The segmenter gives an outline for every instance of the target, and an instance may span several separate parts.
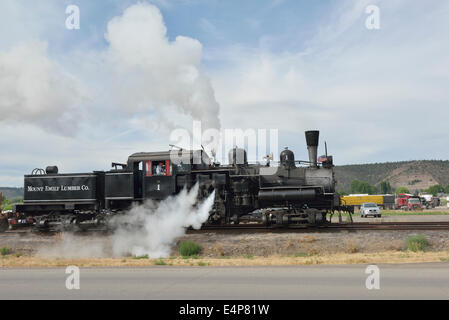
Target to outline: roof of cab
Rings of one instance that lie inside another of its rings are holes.
[[[132,162],[147,161],[155,161],[170,160],[172,156],[176,157],[180,159],[192,159],[194,153],[198,151],[202,158],[205,156],[208,158],[207,154],[202,150],[169,150],[171,151],[151,152],[140,152],[132,154],[128,158],[128,163]]]

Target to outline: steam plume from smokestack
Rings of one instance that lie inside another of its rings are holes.
[[[169,41],[163,18],[158,8],[149,4],[139,3],[126,9],[122,16],[113,18],[108,24],[106,38],[109,43],[107,55],[110,63],[115,68],[118,78],[123,80],[117,88],[119,100],[123,107],[138,110],[149,107],[162,109],[167,106],[174,106],[190,115],[195,119],[203,121],[203,128],[216,128],[220,130],[219,109],[210,80],[204,75],[201,69],[202,46],[200,42],[189,37],[177,36],[174,41]]]

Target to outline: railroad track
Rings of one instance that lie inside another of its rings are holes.
[[[435,230],[449,231],[449,224],[448,220],[443,222],[366,222],[344,223],[332,223],[317,227],[295,226],[291,226],[282,228],[272,227],[267,227],[266,225],[254,223],[248,224],[241,224],[221,226],[205,225],[200,230],[188,229],[186,233],[221,232],[219,231],[227,232],[231,231],[240,232],[287,232],[298,231],[313,232],[318,231],[323,232],[345,230],[430,230],[428,231]],[[8,235],[12,234],[25,235],[32,233],[39,235],[52,235],[60,231],[37,232],[29,228],[22,228],[24,229],[8,230],[0,234],[1,235]],[[81,235],[86,235],[94,233],[101,233],[105,234],[109,232],[103,229],[91,229],[89,230],[72,232]]]
[[[327,227],[333,229],[337,229],[370,230],[449,230],[449,222],[445,221],[446,222],[385,222],[379,223],[371,222],[361,222],[350,224],[332,224]]]
[[[199,230],[189,230],[189,232],[200,232],[222,230],[237,230],[244,231],[259,230],[279,232],[296,230],[313,231],[345,230],[449,230],[449,224],[448,220],[443,222],[384,222],[380,223],[374,222],[339,223],[333,223],[322,226],[315,227],[297,226],[291,226],[283,228],[274,228],[259,224],[244,224],[221,226],[204,226]]]

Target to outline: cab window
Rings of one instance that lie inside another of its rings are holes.
[[[171,176],[172,174],[172,166],[170,162],[170,160],[164,160],[162,161],[147,161],[146,168],[146,176]]]
[[[145,176],[152,176],[152,162],[150,161],[145,161]]]

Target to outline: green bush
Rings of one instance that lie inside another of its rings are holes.
[[[6,247],[2,247],[0,250],[0,254],[3,256],[10,254],[12,250],[10,248]]]
[[[405,193],[410,193],[409,189],[408,189],[405,187],[400,187],[396,189],[395,192],[396,194]]]
[[[422,235],[415,235],[417,236],[412,236],[408,237],[407,242],[407,249],[414,252],[420,251],[424,251],[428,248],[429,244],[429,243],[426,237]]]
[[[377,194],[378,192],[377,188],[376,187],[369,184],[369,183],[357,180],[353,180],[351,183],[351,193],[360,193],[364,194],[366,193],[371,195],[372,194]]]
[[[187,240],[179,244],[179,246],[178,250],[181,256],[186,257],[194,256],[199,254],[201,251],[201,246],[196,243],[192,241]]]
[[[154,261],[154,264],[157,265],[166,265],[165,261],[161,259]]]
[[[295,257],[309,257],[313,255],[312,253],[297,253],[296,252]]]
[[[148,255],[143,255],[139,256],[134,256],[133,259],[148,259],[149,258]]]

